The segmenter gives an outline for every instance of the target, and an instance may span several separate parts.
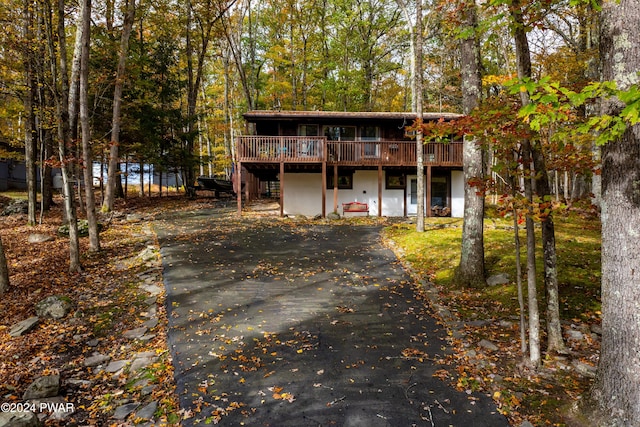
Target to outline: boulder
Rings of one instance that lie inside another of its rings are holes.
[[[55,240],[55,237],[50,235],[45,234],[33,233],[35,234],[30,234],[27,239],[28,243],[33,244],[37,244]]]
[[[490,276],[486,281],[486,282],[488,286],[494,286],[507,284],[511,281],[510,280],[508,273],[501,273]]]
[[[94,355],[86,358],[83,363],[85,367],[93,367],[97,366],[102,365],[110,361],[111,357],[106,355],[100,354],[94,354]]]
[[[158,406],[157,402],[153,401],[142,408],[138,411],[136,413],[136,418],[140,418],[144,420],[149,420],[153,419],[153,417],[158,407]]]
[[[129,339],[138,339],[143,336],[145,335],[148,330],[148,328],[144,326],[141,327],[129,330],[123,332],[123,337]]]
[[[60,319],[66,316],[71,311],[72,307],[70,299],[66,297],[54,295],[55,296],[50,296],[38,302],[35,306],[36,314],[41,317],[49,317],[55,319]]]
[[[33,381],[27,388],[23,396],[24,400],[45,398],[57,396],[60,388],[60,375],[49,375],[40,377]]]
[[[0,412],[0,427],[40,427],[41,425],[40,421],[34,412],[25,411],[23,412]]]
[[[24,214],[28,213],[28,200],[16,200],[6,206],[2,213],[5,216],[17,214]]]
[[[493,343],[492,342],[485,339],[483,339],[478,343],[478,347],[479,346],[486,349],[492,351],[496,351],[500,349]]]
[[[122,405],[117,408],[116,409],[113,415],[113,418],[117,420],[123,420],[126,418],[139,407],[140,403],[127,403],[129,404]]]
[[[30,331],[39,323],[39,317],[35,316],[24,320],[14,325],[10,330],[9,335],[13,337],[17,337],[21,336]]]

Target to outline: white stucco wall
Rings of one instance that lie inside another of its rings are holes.
[[[452,209],[451,216],[460,218],[464,216],[464,178],[463,171],[455,170],[451,172],[451,195]]]
[[[284,173],[284,214],[291,215],[299,215],[314,216],[322,213],[322,178],[321,174],[302,173]]]
[[[322,180],[320,174],[302,173],[289,173],[284,175],[284,213],[290,215],[297,215],[314,216],[322,213]],[[338,213],[342,215],[342,204],[355,201],[369,204],[369,215],[378,216],[378,189],[377,185],[378,179],[376,170],[355,171],[353,178],[353,189],[339,189],[338,194]],[[403,189],[395,190],[385,190],[383,181],[382,200],[382,216],[399,217],[404,216],[404,193]],[[464,184],[462,171],[452,171],[451,185],[452,217],[462,217],[464,212]],[[326,189],[326,213],[333,212],[333,189]],[[356,213],[352,213],[348,216],[363,215]]]

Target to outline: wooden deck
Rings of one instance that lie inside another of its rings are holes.
[[[328,165],[349,166],[415,166],[417,157],[415,141],[329,141],[324,137],[272,136],[236,136],[237,160],[243,163],[324,163]],[[424,164],[434,166],[462,167],[462,142],[451,142],[449,143],[428,143],[424,145]]]

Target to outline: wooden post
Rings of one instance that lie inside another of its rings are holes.
[[[235,182],[234,184],[237,197],[237,212],[238,216],[242,216],[242,166],[241,162],[238,162],[235,173]]]
[[[321,213],[323,218],[327,217],[326,216],[326,184],[327,174],[326,165],[326,161],[323,161],[322,164],[321,193],[322,191],[322,208]]]
[[[432,211],[431,194],[432,168],[429,164],[426,169],[427,169],[426,186],[426,213],[427,217],[431,217],[432,215]]]
[[[248,172],[247,176],[245,180],[245,202],[248,204],[251,199],[250,191],[251,189],[251,180],[252,174]]]
[[[334,212],[338,212],[338,168],[337,164],[334,164],[333,176],[334,176],[333,182],[333,186]]]
[[[378,165],[378,217],[382,217],[382,192],[383,174],[382,165]]]
[[[403,191],[403,216],[406,217],[408,216],[407,196],[408,178],[406,174],[404,175],[405,183]]]
[[[280,162],[280,217],[284,216],[284,191],[285,193],[284,178],[285,170],[284,166],[284,162]]]

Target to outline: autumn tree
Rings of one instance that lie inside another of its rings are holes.
[[[627,128],[622,135],[604,145],[602,152],[602,323],[603,331],[600,356],[596,379],[591,396],[596,406],[604,415],[598,426],[625,426],[640,425],[640,327],[638,319],[640,293],[640,253],[637,249],[640,221],[640,123]],[[616,82],[619,89],[634,91],[638,100],[640,60],[640,0],[608,1],[602,3],[601,50],[603,79]],[[619,115],[625,105],[616,98],[603,101],[601,114],[609,116]],[[631,117],[638,117],[637,100]]]

